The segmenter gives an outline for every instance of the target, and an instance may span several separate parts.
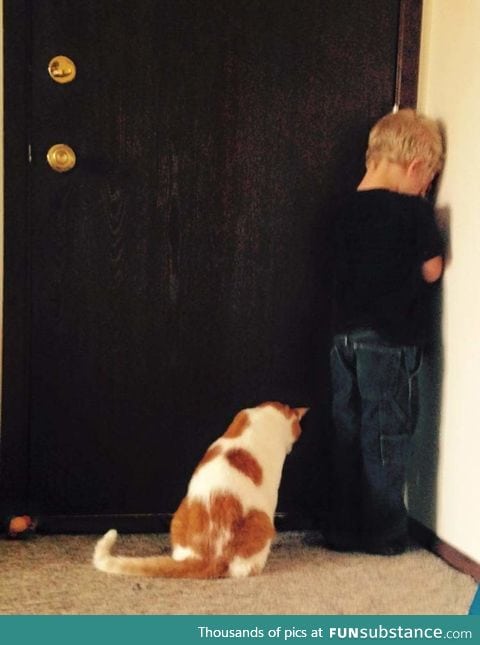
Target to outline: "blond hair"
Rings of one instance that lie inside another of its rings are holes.
[[[388,114],[380,119],[373,127],[370,132],[366,157],[367,167],[371,161],[377,161],[384,157],[392,162],[409,165],[415,158],[424,161],[435,174],[441,170],[444,158],[444,145],[441,131],[438,122],[418,113],[412,109],[402,109],[395,113]]]

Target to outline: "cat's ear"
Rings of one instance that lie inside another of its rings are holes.
[[[306,413],[308,412],[310,408],[304,407],[300,408],[294,408],[294,410],[299,420],[301,420]]]

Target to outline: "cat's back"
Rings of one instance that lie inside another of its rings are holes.
[[[267,418],[260,418],[255,410],[244,410],[237,415],[225,433],[211,445],[193,473],[188,490],[189,498],[198,498],[207,503],[213,494],[232,494],[253,506],[265,504],[266,485],[269,481],[269,472],[276,458],[276,451],[268,434],[268,415],[260,415]]]

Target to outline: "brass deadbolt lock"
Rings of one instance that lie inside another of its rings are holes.
[[[76,67],[73,61],[69,58],[65,56],[60,55],[53,58],[49,63],[48,70],[50,77],[57,83],[63,84],[71,82],[75,79],[76,73]]]
[[[53,170],[60,173],[69,171],[76,165],[76,156],[72,148],[65,144],[56,144],[50,148],[47,154],[47,159],[48,163]]]

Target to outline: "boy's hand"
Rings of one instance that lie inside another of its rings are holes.
[[[442,256],[435,256],[422,264],[422,274],[423,278],[426,282],[431,283],[435,282],[441,277],[443,270],[443,260]]]

